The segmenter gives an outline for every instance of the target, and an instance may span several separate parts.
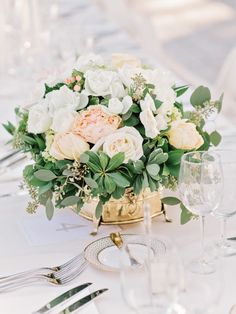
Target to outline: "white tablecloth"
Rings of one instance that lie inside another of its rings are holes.
[[[83,250],[86,245],[93,240],[90,236],[81,238],[79,229],[78,236],[74,235],[68,241],[52,241],[48,240],[48,244],[43,243],[36,245],[27,237],[25,223],[29,216],[25,211],[27,196],[14,196],[10,197],[0,198],[0,276],[13,273],[35,267],[62,263]],[[100,314],[109,314],[132,313],[124,303],[120,291],[119,274],[104,272],[89,266],[70,286],[62,287],[34,286],[5,294],[0,294],[0,314],[28,314],[37,309],[51,299],[71,287],[84,282],[93,282],[93,289],[106,287],[110,290],[95,302]],[[189,250],[191,256],[191,245],[199,240],[199,221],[193,221],[183,226],[179,223],[180,210],[176,207],[168,209],[168,214],[173,219],[173,223],[165,223],[163,217],[153,218],[153,233],[174,238],[181,251]],[[222,267],[224,275],[224,286],[222,290],[222,296],[216,314],[227,314],[232,304],[236,303],[236,257],[222,259]],[[102,35],[97,35],[98,39],[103,36],[97,45],[97,50],[108,52],[113,51],[119,51],[143,53],[122,30],[114,35],[109,33],[104,36],[104,30]],[[17,95],[12,87],[12,93],[0,98],[0,122],[4,122],[8,119],[13,120],[13,108],[26,98],[27,88]],[[222,116],[217,123],[224,136],[223,142],[226,147],[235,146],[235,128],[229,124]],[[216,238],[219,234],[219,222],[213,217],[208,217],[206,227],[206,231],[209,237]],[[4,184],[0,183],[0,194],[17,191],[17,182]],[[138,233],[144,231],[141,223],[121,227],[123,232]],[[230,220],[228,228],[232,236],[236,236],[236,217]],[[92,7],[94,18],[87,19],[88,24],[102,17],[105,24],[101,11],[97,12],[96,8]],[[1,128],[1,137],[0,142],[4,141],[7,137]],[[106,20],[106,29],[114,29],[114,25],[110,25]],[[87,29],[95,32],[99,30],[94,25]],[[48,227],[46,216],[42,223],[42,230],[44,230],[43,224]],[[36,214],[40,217],[44,214],[42,209]],[[76,16],[72,14],[71,21],[75,22]],[[37,233],[40,238],[40,230],[31,230]],[[107,229],[108,234],[111,229]]]

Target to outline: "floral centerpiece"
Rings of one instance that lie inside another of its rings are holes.
[[[42,85],[41,94],[36,103],[28,107],[17,109],[18,123],[15,127],[9,122],[4,126],[13,136],[13,146],[32,155],[34,163],[25,167],[23,172],[24,180],[32,197],[27,209],[32,214],[40,204],[45,205],[47,217],[52,218],[55,207],[59,208],[73,206],[78,212],[89,199],[94,198],[98,200],[96,207],[96,218],[102,214],[103,207],[111,198],[120,199],[128,191],[138,196],[145,188],[153,192],[163,188],[176,189],[181,156],[187,151],[196,150],[208,150],[211,144],[218,145],[221,136],[215,131],[209,135],[204,129],[205,119],[215,110],[220,111],[222,100],[212,101],[209,89],[200,85],[192,94],[190,100],[193,110],[187,112],[178,98],[188,90],[188,86],[177,86],[170,75],[159,70],[144,67],[136,57],[116,53],[110,60],[103,60],[101,56],[91,54],[79,57],[72,70],[61,75],[58,79]],[[191,215],[178,199],[171,197],[166,197],[161,200],[170,205],[180,204],[182,211],[181,219],[182,223],[190,219]]]

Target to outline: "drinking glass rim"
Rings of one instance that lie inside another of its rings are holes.
[[[190,164],[197,165],[203,164],[203,161],[201,160],[200,159],[198,163],[192,161],[186,160],[186,156],[187,157],[192,154],[197,153],[198,153],[202,156],[204,156],[204,154],[208,154],[207,153],[217,157],[217,160],[220,161],[220,157],[218,153],[217,155],[217,152],[213,151],[192,151],[190,152],[184,153],[181,158],[181,162],[182,162]],[[214,162],[215,162],[215,160],[213,161],[207,160],[209,163]]]

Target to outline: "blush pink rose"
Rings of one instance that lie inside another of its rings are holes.
[[[80,113],[78,117],[75,120],[72,129],[73,133],[81,136],[87,142],[94,144],[101,138],[105,136],[114,132],[119,126],[121,122],[121,118],[117,115],[112,115],[105,112],[104,106],[100,105],[95,105],[89,107],[84,111]]]

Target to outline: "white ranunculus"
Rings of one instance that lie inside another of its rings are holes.
[[[71,129],[75,120],[76,116],[78,115],[76,111],[69,109],[65,108],[61,108],[63,109],[59,109],[54,115],[52,124],[51,129],[56,132],[69,132]]]
[[[73,110],[78,109],[82,109],[87,105],[88,101],[88,99],[86,95],[81,96],[81,94],[74,92],[64,85],[59,90],[55,90],[51,92],[46,95],[46,100],[48,104],[49,110],[50,115],[53,117],[56,112],[60,109],[65,108]]]
[[[92,151],[102,150],[105,153],[110,157],[113,157],[116,153],[122,152],[125,154],[125,158],[124,163],[126,163],[130,160],[134,161],[138,160],[142,157],[143,153],[142,142],[143,144],[143,139],[139,132],[133,127],[124,127],[117,130],[113,133],[101,139],[96,143],[92,149]]]
[[[130,108],[131,107],[133,103],[132,102],[132,98],[128,95],[124,97],[122,101],[121,101],[117,98],[112,98],[110,99],[108,104],[108,108],[105,108],[105,112],[106,112],[109,114],[123,114],[127,113]]]
[[[44,100],[42,101],[36,105],[32,106],[29,110],[29,114],[28,118],[27,127],[29,133],[38,134],[46,132],[51,126],[52,120],[49,114],[47,106]]]
[[[56,159],[59,160],[67,159],[72,160],[79,160],[80,156],[86,151],[90,149],[89,144],[86,142],[78,135],[71,133],[57,133],[54,138],[53,142],[50,149],[50,155]]]
[[[123,107],[122,115],[123,114],[124,114],[128,112],[131,107],[133,103],[132,98],[132,97],[128,95],[124,97],[122,101]]]
[[[156,98],[162,102],[161,106],[158,108],[157,112],[165,115],[166,114],[171,113],[172,109],[173,111],[173,106],[176,99],[176,94],[174,90],[170,87],[164,86],[160,86],[154,90],[155,95],[156,93]]]
[[[118,69],[118,73],[121,80],[126,87],[130,87],[133,83],[133,78],[134,78],[136,74],[138,74],[142,73],[142,68],[134,67],[131,66],[127,64],[124,65],[124,66]]]
[[[102,57],[99,55],[93,53],[89,53],[89,54],[79,56],[74,66],[76,69],[82,72],[86,72],[88,70],[98,67],[104,66],[105,64],[105,63]]]
[[[155,119],[157,123],[157,127],[159,131],[164,130],[168,128],[168,124],[169,118],[168,118],[165,116],[161,114],[157,114],[159,115],[155,116]]]
[[[108,107],[108,112],[114,114],[121,114],[124,108],[122,102],[117,98],[112,98],[109,100]]]
[[[92,71],[93,70],[88,70],[85,75],[85,92],[87,95],[100,96],[105,96],[111,94],[111,86],[116,73],[112,71],[101,70],[100,68],[100,70]]]
[[[124,97],[127,93],[124,88],[124,86],[122,82],[119,78],[118,76],[114,78],[111,84],[110,91],[112,97],[115,97],[120,98]]]
[[[154,116],[152,110],[151,112],[150,108],[148,108],[144,110],[140,113],[140,120],[142,124],[143,124],[145,129],[145,133],[146,137],[153,138],[154,138],[160,133],[158,128],[157,126],[157,122]]]
[[[203,145],[204,141],[202,137],[197,130],[195,124],[188,122],[187,123],[185,119],[183,119],[171,123],[171,127],[167,134],[169,139],[169,143],[173,146],[178,149],[188,150],[197,149],[201,147]]]
[[[149,109],[153,112],[157,111],[156,110],[156,107],[153,99],[149,93],[147,93],[143,101],[142,99],[140,102],[140,106],[142,110],[143,111],[147,109]]]

